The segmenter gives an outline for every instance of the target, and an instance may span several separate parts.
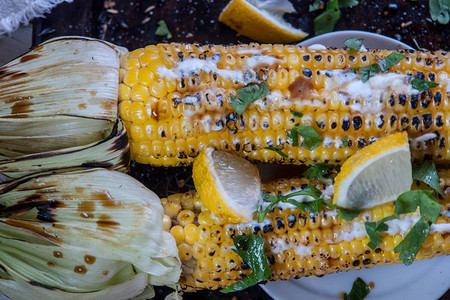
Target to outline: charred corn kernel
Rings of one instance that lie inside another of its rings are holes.
[[[192,163],[201,148],[217,142],[216,149],[230,151],[254,161],[297,164],[309,164],[326,161],[330,164],[340,164],[359,149],[369,144],[373,140],[400,130],[407,130],[412,140],[412,155],[414,160],[420,160],[426,157],[442,162],[450,159],[448,148],[450,104],[445,83],[449,77],[447,52],[415,52],[399,50],[408,57],[390,68],[390,73],[397,73],[400,88],[391,86],[389,79],[382,90],[372,87],[370,93],[380,99],[376,104],[358,91],[345,91],[346,84],[336,84],[341,81],[354,82],[361,79],[346,74],[349,67],[362,67],[376,62],[393,52],[388,50],[377,50],[357,53],[343,49],[316,50],[289,45],[243,45],[239,47],[210,45],[201,47],[197,45],[159,44],[136,50],[121,59],[120,72],[121,84],[131,88],[137,85],[147,87],[149,95],[156,98],[155,105],[145,105],[148,116],[155,119],[157,129],[164,123],[167,128],[178,127],[163,139],[175,141],[182,137],[193,138],[192,148],[187,156],[172,156],[172,151],[168,151],[169,158],[164,158],[164,154],[151,155],[154,159],[148,160],[157,165],[179,166]],[[350,142],[348,147],[343,149],[341,143],[331,143],[311,151],[299,146],[292,146],[285,133],[297,123],[313,126],[325,139],[338,141],[347,136]],[[250,104],[242,115],[237,118],[230,103],[230,95],[236,96],[238,88],[260,83],[266,81],[271,94]],[[411,92],[407,78],[408,74],[442,83],[428,92],[417,94]],[[121,85],[119,92],[119,100],[143,101],[148,96],[146,90],[135,94]],[[439,142],[415,142],[428,134],[438,134]],[[262,150],[267,147],[278,146],[289,158],[283,158],[272,151]],[[291,118],[290,108],[300,111],[306,115],[298,120]],[[284,139],[273,140],[276,131],[283,131]],[[219,140],[207,142],[210,133],[215,133]],[[127,110],[119,110],[123,119],[127,118]],[[279,114],[289,116],[280,120]],[[262,129],[255,138],[255,131]],[[247,142],[256,139],[253,143]]]
[[[177,223],[184,227],[189,224],[192,224],[194,221],[195,215],[193,211],[189,210],[182,210],[177,216]]]
[[[403,233],[389,233],[385,232],[380,235],[382,242],[373,250],[367,246],[370,240],[366,235],[355,234],[354,229],[363,227],[366,220],[374,216],[380,219],[392,214],[395,204],[390,203],[365,211],[352,221],[343,221],[336,212],[322,206],[322,212],[314,214],[306,213],[298,209],[284,209],[276,208],[269,212],[263,224],[226,224],[211,217],[208,210],[195,209],[195,202],[198,196],[194,191],[183,194],[172,195],[162,201],[166,210],[171,203],[181,204],[181,208],[177,205],[178,215],[172,215],[172,224],[180,224],[178,217],[187,209],[183,203],[187,203],[199,223],[198,228],[196,221],[190,224],[173,226],[170,230],[177,242],[180,257],[187,268],[183,268],[183,278],[190,277],[194,280],[180,282],[185,290],[193,290],[203,288],[214,289],[231,284],[250,274],[251,270],[234,251],[233,236],[254,233],[262,236],[265,242],[265,251],[273,276],[270,280],[285,279],[303,276],[319,276],[335,272],[353,269],[366,268],[381,264],[401,263],[398,253],[394,253],[394,249],[404,237]],[[421,259],[450,254],[449,238],[446,232],[433,231],[426,239],[416,258]],[[301,178],[274,181],[264,184],[263,190],[270,195],[285,194],[301,188],[304,184],[317,184],[316,187],[322,190],[326,188],[323,184]],[[450,171],[440,170],[441,186],[450,185]],[[442,214],[436,223],[449,223],[450,219],[446,214]],[[440,199],[440,204],[444,207],[449,206],[448,199]],[[424,189],[422,185],[414,183],[413,188]],[[217,280],[213,284],[205,278]]]
[[[164,210],[165,214],[172,218],[174,218],[177,216],[181,209],[181,204],[177,202],[169,202],[164,208]]]
[[[178,251],[181,261],[186,261],[190,260],[193,256],[193,250],[191,246],[185,243],[180,243],[182,244],[178,245]]]
[[[194,224],[187,224],[189,225],[185,226],[185,240],[190,244],[191,244],[195,243],[198,239],[199,232],[198,227]]]
[[[163,218],[162,223],[162,227],[164,231],[170,231],[172,224],[171,218],[167,215],[164,215]]]
[[[184,241],[184,229],[182,226],[178,225],[174,226],[170,229],[170,231],[171,235],[174,237],[177,243],[178,244],[179,244]]]

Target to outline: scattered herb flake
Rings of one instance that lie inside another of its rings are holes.
[[[329,0],[327,4],[327,9],[314,19],[314,27],[315,35],[318,35],[333,31],[335,25],[341,16],[341,12],[339,6],[338,0]]]
[[[287,137],[292,141],[292,146],[298,146],[298,133],[297,126],[299,126],[297,123],[296,126],[288,131],[287,133]]]
[[[363,83],[367,82],[370,78],[379,73],[380,71],[379,65],[376,63],[371,65],[365,66],[360,68],[359,73],[360,71],[360,79],[361,79]]]
[[[427,91],[431,89],[429,88],[433,88],[439,85],[439,83],[428,81],[416,78],[415,78],[411,80],[411,84],[413,88],[422,91]]]
[[[361,300],[363,299],[369,294],[370,290],[368,286],[361,278],[357,278],[353,284],[352,288],[349,294],[345,294],[344,297],[345,300]]]
[[[157,22],[158,26],[155,32],[155,35],[161,36],[165,36],[167,39],[171,39],[172,37],[172,35],[169,30],[165,21],[164,20],[160,20]]]
[[[414,180],[418,180],[423,182],[425,183],[438,192],[441,196],[446,197],[441,188],[439,179],[434,162],[431,160],[425,160],[420,166],[416,166],[413,168],[412,177]]]
[[[329,178],[325,178],[324,175],[326,175],[330,173],[329,168],[324,164],[313,164],[309,169],[305,171],[302,175],[308,179],[317,179],[327,184],[332,184],[333,180]]]
[[[299,112],[293,111],[295,110],[290,109],[290,111],[294,117],[298,117],[299,118],[303,117],[303,114]]]
[[[359,70],[360,78],[363,83],[367,82],[370,78],[382,71],[382,72],[386,71],[391,67],[399,62],[407,56],[396,52],[390,54],[376,63],[366,66],[360,68],[358,67],[349,69],[356,74]]]
[[[391,53],[383,59],[382,59],[377,63],[379,66],[380,70],[384,72],[388,70],[391,67],[399,62],[406,57],[406,55],[396,52],[392,52],[394,53]]]
[[[259,85],[255,84],[247,86],[236,91],[239,98],[238,98],[230,94],[230,101],[233,108],[240,116],[244,112],[247,105],[270,94],[270,90],[265,82],[264,82]]]
[[[407,266],[412,264],[425,239],[428,235],[430,231],[430,224],[425,217],[421,217],[414,225],[401,242],[394,248],[394,252],[396,253],[400,252],[399,257],[403,262]]]
[[[344,45],[348,48],[354,50],[360,50],[360,49],[364,40],[363,38],[350,38],[345,41],[344,40]]]
[[[261,236],[253,234],[250,234],[233,237],[233,240],[236,250],[234,250],[251,269],[252,273],[240,281],[234,283],[219,291],[226,293],[243,290],[258,283],[263,280],[269,279],[271,276],[271,270],[268,264],[264,249],[264,241]]]
[[[298,134],[299,134],[303,137],[303,141],[301,144],[301,146],[311,151],[318,147],[322,142],[323,138],[317,133],[315,129],[310,126],[306,125],[300,125],[295,127]]]
[[[264,147],[264,149],[276,152],[276,153],[285,158],[289,157],[286,154],[282,152],[282,150],[277,147]]]
[[[343,147],[346,148],[348,147],[348,137],[346,136],[344,136],[341,140],[343,144]]]
[[[368,245],[371,249],[375,249],[382,241],[379,235],[380,232],[386,231],[388,230],[388,226],[385,222],[399,217],[397,215],[393,215],[384,218],[377,222],[365,222],[365,228],[368,235],[370,239],[370,241]]]

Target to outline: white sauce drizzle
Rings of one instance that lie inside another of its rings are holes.
[[[325,50],[327,49],[326,46],[325,46],[321,44],[313,44],[307,47],[309,48],[307,49],[312,50]]]
[[[410,143],[412,148],[417,149],[426,149],[426,141],[431,140],[436,138],[438,136],[434,133],[427,133],[425,134],[415,138],[409,138]]]

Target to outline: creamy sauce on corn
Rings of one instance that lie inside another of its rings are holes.
[[[327,47],[321,44],[313,44],[307,47],[309,48],[307,49],[312,50],[327,50]]]
[[[434,133],[427,133],[425,134],[415,138],[409,138],[410,143],[412,148],[415,149],[425,149],[427,148],[426,143],[428,141],[436,138],[438,136]]]

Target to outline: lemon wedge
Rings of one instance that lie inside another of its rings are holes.
[[[336,177],[333,203],[338,206],[351,209],[365,209],[396,200],[400,194],[410,190],[412,182],[412,171],[410,151],[406,132],[400,132],[382,138],[369,145],[350,157],[342,166],[341,170]]]
[[[200,153],[194,162],[193,169],[193,178],[195,187],[205,207],[211,211],[217,217],[222,218],[226,221],[233,223],[246,222],[250,222],[259,205],[262,200],[262,188],[261,181],[257,167],[246,160],[240,157],[224,152],[215,150],[209,148]]]
[[[284,13],[296,12],[292,5],[288,0],[233,0],[222,10],[219,20],[238,32],[240,34],[260,42],[269,43],[291,43],[304,39],[308,34],[300,29],[295,28],[282,18]]]

